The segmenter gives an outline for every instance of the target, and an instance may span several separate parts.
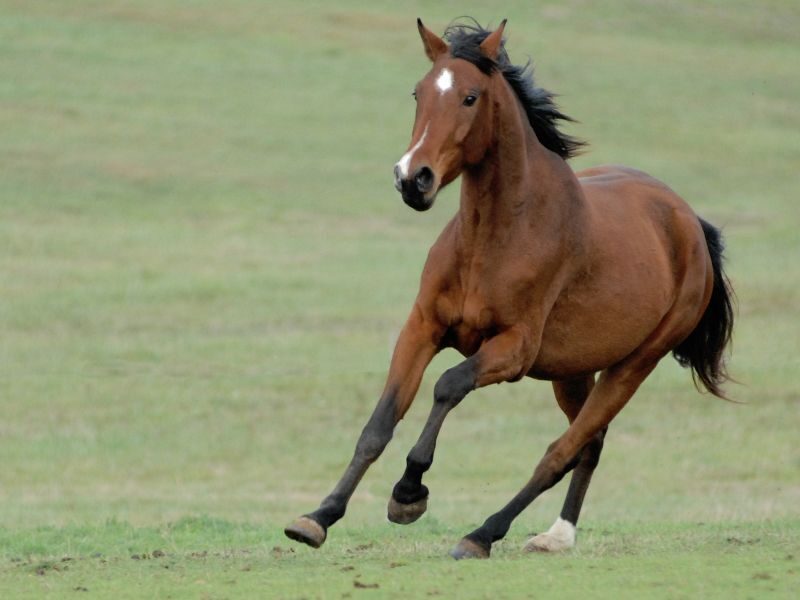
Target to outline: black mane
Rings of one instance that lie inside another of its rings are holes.
[[[575,121],[560,111],[554,101],[554,94],[545,89],[535,86],[533,78],[533,68],[530,60],[522,66],[512,64],[505,49],[505,40],[502,41],[497,61],[488,58],[481,51],[479,46],[491,32],[483,28],[474,19],[472,24],[456,23],[448,26],[443,37],[449,43],[451,57],[467,60],[487,75],[496,70],[500,71],[522,103],[530,123],[540,143],[565,159],[575,156],[586,143],[558,130],[557,124],[558,120],[570,122]]]

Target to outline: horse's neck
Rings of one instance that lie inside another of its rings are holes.
[[[533,228],[538,236],[558,235],[562,221],[575,212],[576,204],[582,202],[579,185],[571,169],[561,157],[542,146],[531,129],[518,101],[513,97],[510,107],[497,117],[495,141],[480,164],[463,172],[459,215],[462,233],[469,241],[497,241],[508,244],[519,231],[530,232]]]

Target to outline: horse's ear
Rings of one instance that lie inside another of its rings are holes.
[[[446,43],[438,36],[429,30],[423,25],[422,21],[418,17],[417,22],[418,28],[425,50],[426,54],[432,62],[436,61],[438,57],[447,52],[448,48]]]
[[[507,19],[503,19],[503,20],[497,29],[490,34],[480,45],[481,52],[489,58],[495,61],[497,60],[499,51],[502,43],[502,38]]]

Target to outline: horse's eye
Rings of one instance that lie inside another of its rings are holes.
[[[473,95],[469,95],[463,100],[463,105],[469,107],[474,105],[477,100],[477,96]]]

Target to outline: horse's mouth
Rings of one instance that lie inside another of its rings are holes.
[[[403,200],[408,206],[417,211],[422,212],[426,211],[431,208],[435,200],[436,192],[425,194],[420,191],[413,183],[403,181],[399,191],[400,191]]]

